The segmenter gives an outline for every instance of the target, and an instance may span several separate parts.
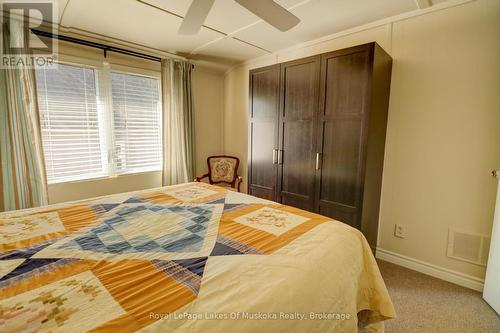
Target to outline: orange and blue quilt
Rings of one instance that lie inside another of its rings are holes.
[[[288,328],[311,332],[342,331],[348,332],[362,324],[375,331],[382,330],[381,321],[394,316],[394,310],[375,262],[364,237],[356,230],[326,217],[202,183],[190,183],[26,210],[0,213],[0,332],[134,332],[141,331],[178,332],[263,331],[282,331]]]

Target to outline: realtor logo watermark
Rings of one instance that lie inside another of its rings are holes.
[[[41,66],[56,66],[55,61],[57,57],[57,39],[51,38],[41,38],[31,31],[34,29],[38,29],[55,34],[58,31],[53,23],[58,14],[57,9],[57,1],[53,0],[0,0],[0,13],[1,37],[0,41],[1,59],[0,68],[15,68]]]

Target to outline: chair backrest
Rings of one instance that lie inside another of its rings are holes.
[[[238,176],[237,172],[239,165],[239,160],[237,157],[224,155],[220,155],[216,156],[211,156],[207,158],[207,161],[209,173],[209,180],[210,184],[219,183],[225,183],[229,184],[234,187],[236,180]]]

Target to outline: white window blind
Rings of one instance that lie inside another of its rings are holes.
[[[161,170],[162,164],[161,130],[162,126],[161,118],[160,85],[159,79],[120,72],[110,72],[106,65],[99,71],[93,68],[73,65],[59,64],[56,69],[41,67],[36,68],[36,77],[40,110],[43,145],[49,183],[54,183],[95,178],[120,174]]]
[[[48,181],[51,183],[100,177],[105,174],[105,164],[98,119],[96,76],[95,69],[59,64],[57,69],[48,69],[41,67],[36,68],[37,87],[39,102],[42,135]]]
[[[127,173],[157,170],[161,170],[161,126],[161,110],[159,94],[159,79],[117,72],[111,72],[111,79],[113,113],[114,149],[114,167],[116,173]]]

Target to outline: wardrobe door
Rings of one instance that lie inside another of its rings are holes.
[[[316,150],[315,145],[317,133],[316,128],[318,110],[320,78],[320,57],[316,56],[282,64],[281,69],[281,101],[279,125],[280,153],[278,160],[280,164],[279,168],[278,199],[284,204],[307,210],[314,210],[315,190],[314,186],[315,178],[315,166]]]
[[[322,162],[317,200],[317,208],[320,214],[328,216],[355,227],[359,228],[360,224],[363,186],[365,138],[366,134],[366,111],[369,102],[370,54],[369,49],[365,46],[322,55],[321,113],[319,121],[321,133],[320,137],[322,148]]]
[[[249,94],[250,98],[249,113],[249,149],[248,190],[249,194],[266,199],[272,200],[276,200],[277,176],[277,171],[278,125],[279,102],[280,66],[276,65],[250,71]]]

